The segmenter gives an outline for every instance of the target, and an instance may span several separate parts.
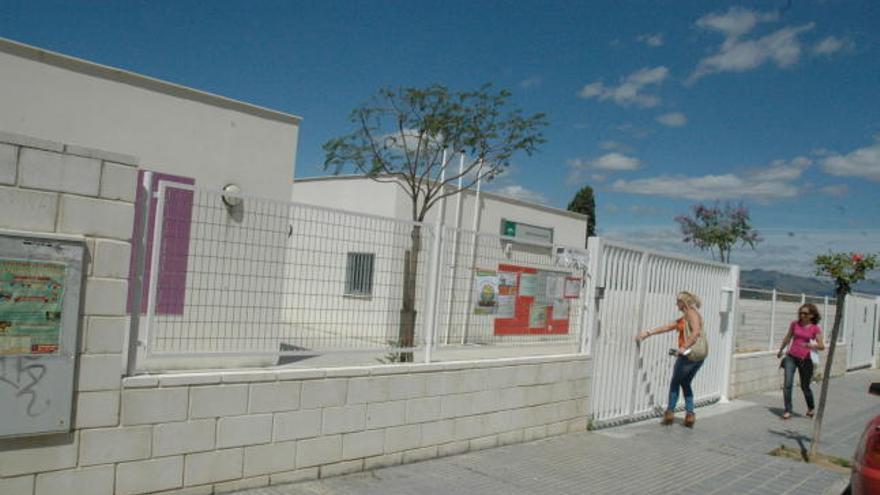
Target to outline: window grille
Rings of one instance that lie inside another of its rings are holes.
[[[347,259],[345,295],[368,296],[372,295],[374,260],[374,253],[369,253],[348,252]]]

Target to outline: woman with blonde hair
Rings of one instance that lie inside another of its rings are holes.
[[[676,330],[678,331],[676,359],[670,384],[668,403],[661,424],[668,425],[674,421],[674,413],[679,397],[679,388],[683,392],[686,412],[684,423],[685,427],[693,427],[695,422],[694,405],[694,397],[691,384],[696,374],[701,367],[708,353],[707,341],[703,333],[703,319],[699,311],[701,303],[697,296],[687,291],[683,291],[677,294],[676,303],[677,307],[682,313],[682,317],[668,324],[649,330],[640,332],[636,339],[638,343],[651,336]]]
[[[779,357],[785,356],[780,365],[784,370],[784,384],[783,388],[784,408],[782,419],[789,419],[792,414],[792,392],[795,370],[799,373],[801,389],[804,395],[807,406],[806,417],[812,417],[814,409],[814,399],[810,385],[813,375],[813,363],[811,351],[825,350],[821,328],[817,325],[821,318],[818,309],[814,304],[808,303],[801,306],[798,310],[798,319],[791,322],[787,333],[776,356]],[[784,352],[789,343],[788,352]]]

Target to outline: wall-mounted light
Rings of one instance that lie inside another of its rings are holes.
[[[232,184],[227,184],[223,189],[222,202],[228,207],[233,208],[240,205],[242,202],[242,198],[238,195],[242,192],[238,185]]]

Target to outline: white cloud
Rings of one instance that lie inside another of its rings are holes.
[[[835,197],[843,197],[847,196],[849,192],[849,187],[845,184],[836,184],[834,185],[830,185],[820,188],[819,191],[823,194]]]
[[[602,182],[606,180],[608,173],[637,170],[641,167],[641,161],[637,158],[629,156],[619,152],[609,152],[593,160],[585,160],[580,158],[568,160],[567,164],[570,168],[570,172],[566,180],[567,185],[576,185],[582,183],[588,177],[595,182]]]
[[[731,7],[726,13],[720,14],[709,14],[698,19],[696,25],[701,28],[721,33],[727,38],[736,38],[751,31],[758,23],[774,21],[777,19],[777,15],[773,13],[759,13],[740,7]]]
[[[611,151],[617,151],[625,153],[631,152],[631,148],[619,142],[612,140],[604,140],[599,142],[599,147],[604,150]]]
[[[671,112],[658,116],[656,120],[660,123],[666,126],[673,127],[680,127],[685,125],[687,121],[686,117],[683,113],[677,112]]]
[[[618,152],[612,152],[602,156],[597,159],[590,162],[589,165],[596,169],[612,171],[626,171],[637,170],[641,165],[641,161],[637,158],[628,156]]]
[[[636,37],[637,41],[645,44],[651,47],[661,47],[664,43],[664,37],[662,33],[657,33],[653,34],[649,33],[645,33]]]
[[[852,44],[850,41],[832,36],[828,36],[814,46],[813,53],[817,55],[830,55],[847,48],[850,48]]]
[[[790,161],[777,161],[764,168],[741,175],[732,174],[710,175],[695,177],[665,175],[654,177],[630,180],[618,180],[612,183],[611,190],[625,193],[697,200],[748,198],[764,201],[795,197],[802,188],[792,182],[800,178],[803,172],[812,162],[808,159],[801,156]]]
[[[533,76],[519,82],[519,87],[523,89],[531,89],[539,87],[543,82],[541,77],[537,76]]]
[[[519,200],[533,203],[546,204],[548,203],[547,199],[542,193],[528,189],[518,185],[510,185],[492,191],[493,193]]]
[[[602,101],[610,100],[622,106],[636,105],[641,107],[648,108],[657,106],[661,101],[657,96],[643,93],[642,90],[649,86],[661,85],[669,76],[669,70],[664,65],[652,68],[643,68],[629,75],[621,81],[618,86],[607,86],[601,81],[594,82],[586,85],[577,93],[583,99],[596,98]]]
[[[757,68],[767,63],[773,63],[780,68],[790,67],[799,61],[802,51],[800,35],[812,29],[814,24],[810,23],[795,27],[785,27],[763,37],[748,39],[741,38],[752,31],[759,23],[777,20],[777,15],[769,13],[760,13],[738,7],[734,7],[722,14],[710,14],[699,19],[696,24],[700,28],[722,34],[725,38],[716,53],[702,59],[686,82],[692,83],[707,75],[724,72],[743,72]]]
[[[822,168],[826,173],[837,176],[850,177],[860,177],[873,181],[880,182],[880,138],[871,145],[857,149],[845,155],[835,154],[831,154],[823,159],[822,164]]]

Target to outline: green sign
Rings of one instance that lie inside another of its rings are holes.
[[[503,224],[502,235],[513,237],[517,236],[516,235],[516,223],[508,220],[502,220]]]
[[[553,244],[553,229],[544,227],[535,226],[509,220],[502,219],[501,232],[502,236],[510,237],[516,240],[533,243],[549,244]]]

